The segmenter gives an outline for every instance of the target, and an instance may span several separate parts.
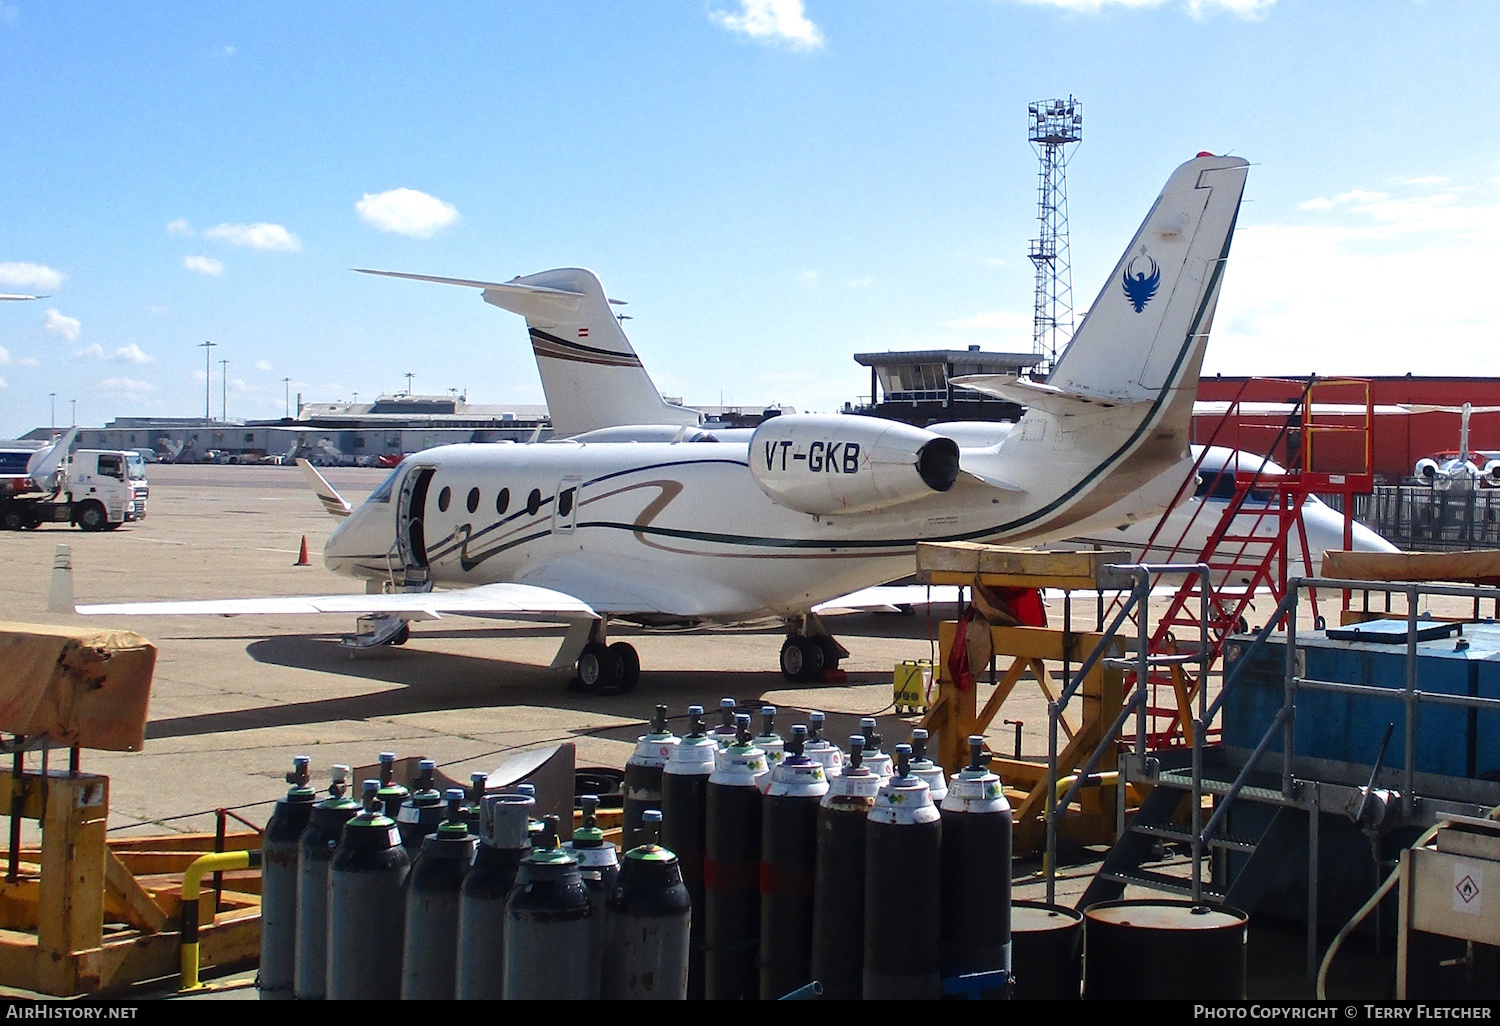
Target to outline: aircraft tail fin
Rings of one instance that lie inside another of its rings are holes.
[[[349,516],[352,512],[352,507],[307,459],[299,459],[295,461],[303,472],[310,485],[327,512],[334,517],[341,519]]]
[[[1046,384],[1062,393],[1117,404],[1168,403],[1173,427],[1185,430],[1248,170],[1247,160],[1203,154],[1177,167],[1056,365]],[[1187,407],[1176,400],[1186,395]]]
[[[500,283],[360,269],[363,273],[479,288],[486,303],[525,317],[556,436],[565,437],[603,428],[631,425],[696,425],[702,420],[699,412],[666,402],[648,375],[615,316],[597,276],[582,268],[561,268]]]
[[[55,475],[60,465],[67,457],[79,431],[78,427],[72,427],[58,437],[50,447],[40,449],[28,459],[27,474],[38,487],[47,488],[49,480]]]

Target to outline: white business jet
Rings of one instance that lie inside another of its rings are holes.
[[[639,660],[632,645],[607,641],[610,622],[731,622],[775,616],[789,624],[779,666],[789,680],[813,680],[847,654],[811,610],[821,602],[910,574],[917,542],[963,540],[1037,544],[1119,524],[1121,504],[1172,469],[1180,482],[1191,465],[1188,442],[1192,405],[1248,168],[1244,159],[1203,154],[1174,171],[1045,385],[1022,377],[988,381],[986,386],[1028,407],[1023,419],[1000,440],[981,445],[897,422],[849,415],[782,415],[751,430],[705,432],[696,412],[664,402],[628,341],[596,276],[582,269],[559,269],[499,283],[374,272],[479,289],[485,302],[525,316],[559,439],[539,444],[468,444],[437,447],[409,457],[355,510],[325,482],[316,482],[326,507],[343,518],[323,550],[330,570],[366,580],[368,594],[83,606],[78,612],[98,614],[354,613],[362,616],[358,644],[406,641],[408,621],[454,614],[568,623],[554,668],[576,664],[578,682],[598,692],[628,692],[639,678]]]

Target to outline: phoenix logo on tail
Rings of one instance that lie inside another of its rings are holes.
[[[1122,286],[1135,311],[1141,313],[1157,292],[1160,282],[1160,272],[1154,260],[1143,252],[1128,264],[1122,279]],[[1136,262],[1142,258],[1147,261],[1150,268],[1149,273],[1135,272]]]

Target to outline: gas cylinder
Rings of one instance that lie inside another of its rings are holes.
[[[831,782],[842,772],[843,760],[842,753],[835,744],[822,737],[822,731],[825,721],[825,713],[815,711],[809,713],[809,739],[804,752],[822,764],[827,778]]]
[[[582,820],[580,827],[574,831],[572,840],[563,845],[578,863],[579,872],[588,890],[592,908],[590,933],[591,955],[590,976],[598,980],[602,972],[604,946],[607,940],[606,903],[609,894],[613,891],[619,872],[617,851],[613,843],[607,841],[597,823],[598,795],[585,795],[580,797]]]
[[[942,837],[940,971],[946,977],[1011,968],[1011,932],[1010,928],[1012,835],[1011,811],[999,777],[988,769],[982,734],[968,737],[970,756],[968,766],[955,776],[941,805]],[[986,996],[998,998],[1009,996],[1010,985],[1003,989],[989,991]]]
[[[292,786],[284,798],[279,800],[266,826],[262,846],[262,867],[260,957],[257,985],[261,999],[290,999],[294,996],[295,954],[297,913],[296,896],[300,839],[309,822],[318,795],[309,785],[309,756],[294,756],[294,768],[285,778]]]
[[[688,733],[674,749],[663,772],[662,811],[662,845],[676,854],[683,882],[690,896],[691,915],[688,980],[688,998],[696,1001],[704,996],[704,865],[707,789],[718,749],[717,741],[705,731],[703,706],[689,706]]]
[[[719,746],[721,750],[734,743],[737,732],[735,724],[737,703],[732,697],[721,698],[719,705],[720,709],[721,721],[712,731],[712,735]]]
[[[299,843],[296,895],[298,913],[295,955],[294,992],[298,1000],[322,999],[326,996],[329,868],[346,822],[360,810],[360,803],[346,794],[350,768],[344,764],[331,767],[331,782],[327,797],[315,805]]]
[[[928,784],[931,800],[940,807],[948,792],[948,783],[942,767],[935,764],[928,754],[927,749],[929,737],[928,731],[922,728],[915,728],[912,732],[912,772]]]
[[[941,847],[940,810],[932,804],[926,783],[911,773],[911,746],[897,745],[896,771],[880,788],[867,822],[866,851],[863,997],[867,1000],[894,999],[936,999],[941,997],[939,942]]]
[[[775,731],[775,720],[778,710],[773,706],[767,705],[761,707],[761,733],[753,739],[753,743],[765,753],[769,769],[773,772],[785,757],[785,742]],[[770,785],[771,776],[762,777],[762,792]]]
[[[383,811],[382,786],[378,780],[364,781],[364,809],[347,821],[329,869],[328,953],[327,992],[328,999],[399,999],[402,981],[402,951],[405,911],[403,886],[412,866],[410,856],[402,845],[396,822]]]
[[[531,847],[538,847],[544,827],[543,821],[533,816],[528,821],[528,833],[530,837]],[[524,782],[515,785],[515,793],[522,795],[532,800],[533,806],[535,812],[536,789],[534,784]]]
[[[641,827],[648,840],[625,854],[615,888],[608,898],[609,937],[605,949],[601,995],[605,999],[645,999],[682,1000],[687,997],[690,916],[690,898],[675,854],[658,843],[657,836],[663,817],[661,810],[645,810]]]
[[[504,994],[505,999],[596,999],[599,994],[599,978],[591,974],[591,946],[592,906],[576,860],[558,843],[558,817],[547,816],[540,842],[522,861],[518,878],[506,903]]]
[[[622,846],[627,852],[643,843],[642,814],[649,809],[660,809],[663,770],[674,747],[680,742],[667,726],[667,705],[656,705],[650,731],[639,738],[635,750],[625,764],[624,797],[622,820]]]
[[[435,832],[444,816],[444,796],[433,787],[436,765],[432,759],[421,759],[408,796],[403,799],[395,816],[403,845],[414,860],[420,851],[425,837]]]
[[[862,763],[864,736],[854,735],[849,738],[849,754],[842,775],[830,782],[828,793],[820,800],[813,913],[812,975],[823,985],[825,998],[836,1000],[861,999],[864,955],[865,845],[868,818],[883,780]]]
[[[461,787],[446,790],[447,816],[425,840],[407,878],[401,990],[401,999],[453,1000],[456,996],[459,909],[462,887],[475,856],[478,838],[470,832],[462,810],[466,793]]]
[[[758,993],[759,886],[762,819],[762,796],[757,786],[758,777],[767,771],[764,753],[752,744],[749,714],[736,716],[738,733],[735,743],[721,752],[721,761],[708,780],[704,874],[705,896],[705,995],[710,1000],[753,1000]]]
[[[503,992],[505,904],[517,878],[521,862],[531,850],[530,813],[535,807],[534,797],[517,794],[498,794],[485,796],[481,840],[473,864],[462,885],[459,906],[457,993],[459,999],[501,999]]]
[[[773,770],[763,803],[760,875],[760,999],[776,1000],[811,982],[814,880],[817,846],[817,823],[821,799],[830,791],[822,765],[805,753],[808,730],[800,724],[793,727],[786,758]]]
[[[483,805],[488,777],[485,772],[472,772],[470,785],[462,811],[462,815],[470,833],[480,839],[483,835]]]
[[[890,755],[882,751],[883,738],[877,731],[877,720],[873,717],[862,717],[861,722],[861,734],[865,737],[864,764],[883,778],[889,778],[893,771],[893,761]]]
[[[381,752],[379,756],[379,778],[380,788],[378,794],[385,814],[393,820],[399,820],[400,809],[410,794],[408,787],[394,781],[394,766],[396,754],[392,752]]]

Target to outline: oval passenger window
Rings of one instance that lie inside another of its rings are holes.
[[[496,498],[496,513],[502,515],[507,512],[510,496],[508,488],[502,488]]]
[[[528,514],[535,515],[539,510],[541,503],[541,492],[537,489],[533,489],[528,496],[526,507]]]
[[[468,493],[467,502],[467,508],[469,513],[475,513],[480,501],[480,491],[476,486]]]
[[[451,500],[451,489],[445,485],[439,493],[438,502],[438,507],[441,513],[448,510]]]

